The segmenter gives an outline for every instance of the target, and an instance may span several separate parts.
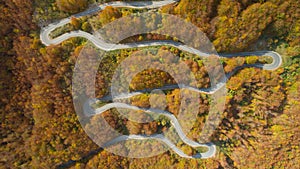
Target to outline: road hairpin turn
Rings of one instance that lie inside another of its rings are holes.
[[[179,83],[175,85],[167,85],[159,88],[151,89],[146,89],[130,92],[114,92],[113,89],[110,95],[97,99],[92,97],[94,93],[84,98],[76,98],[75,109],[83,109],[83,115],[79,113],[81,118],[82,117],[90,118],[94,116],[99,115],[113,108],[118,108],[129,109],[137,111],[142,111],[151,114],[161,115],[167,117],[176,131],[182,142],[194,148],[203,147],[209,149],[204,153],[198,153],[194,155],[186,155],[183,151],[176,147],[174,143],[163,134],[145,135],[117,135],[112,139],[101,143],[101,147],[108,147],[127,140],[157,140],[165,144],[181,157],[190,158],[209,158],[214,156],[216,152],[216,146],[211,143],[200,143],[192,140],[187,137],[178,119],[170,112],[153,108],[143,108],[131,105],[126,103],[122,103],[121,99],[126,99],[156,90],[165,91],[163,90],[183,89],[203,94],[214,95],[219,92],[222,97],[224,95],[227,79],[231,77],[237,70],[247,67],[256,67],[268,70],[274,70],[281,66],[282,62],[281,56],[277,53],[272,51],[260,51],[256,52],[245,52],[230,54],[219,54],[220,57],[227,58],[238,56],[268,56],[272,57],[273,62],[269,64],[250,64],[241,66],[226,74],[222,71],[218,72],[220,77],[216,78],[216,74],[212,73],[213,71],[207,73],[213,78],[211,88],[197,88],[185,83]],[[195,55],[200,56],[203,58],[210,58],[211,55],[218,55],[204,36],[204,38],[200,40],[197,36],[194,36],[199,42],[199,47],[193,41],[190,43],[185,43],[189,41],[176,42],[171,40],[155,41],[122,44],[118,43],[122,38],[110,41],[105,38],[99,38],[87,32],[81,31],[71,31],[53,39],[49,36],[51,32],[57,28],[70,23],[72,17],[70,17],[49,25],[41,30],[40,38],[43,44],[47,45],[56,45],[72,37],[82,37],[88,39],[95,47],[105,51],[112,51],[124,49],[138,48],[160,46],[170,46]],[[107,6],[120,7],[135,8],[139,9],[148,8],[148,9],[157,8],[176,2],[176,0],[168,0],[164,1],[129,2],[112,2],[100,5],[95,8],[86,11],[72,16],[77,18],[88,15],[94,14],[102,10]],[[207,120],[215,118],[217,122],[213,124],[208,124],[203,128],[215,127],[219,124],[221,109],[215,109],[215,114],[209,116]],[[172,32],[172,29],[160,28],[158,33],[176,35],[177,31]],[[100,101],[111,102],[113,103],[108,103],[98,108],[92,108],[92,105]],[[126,36],[133,35],[132,33],[140,34],[148,32],[148,28],[139,32],[132,32]],[[81,80],[81,72],[77,73],[75,79],[75,83]],[[141,69],[151,68],[151,66],[141,65]],[[205,44],[207,48],[202,50],[201,45]],[[119,82],[117,82],[113,87],[118,88]],[[203,33],[198,32],[198,36],[202,37]],[[92,64],[91,67],[98,66],[98,64]],[[160,21],[163,24],[164,15]],[[151,15],[152,18],[158,15]],[[116,20],[116,22],[122,23],[121,21]],[[184,23],[179,20],[177,23]],[[78,102],[83,103],[77,106]],[[99,136],[92,136],[98,139]],[[193,35],[188,38],[193,39]],[[90,80],[92,84],[95,80]],[[214,64],[210,63],[211,68]],[[185,27],[191,27],[191,24]],[[119,24],[121,27],[125,25]],[[186,26],[182,25],[182,29]],[[80,69],[79,65],[76,69]],[[78,85],[76,83],[73,87]],[[94,133],[88,135],[95,135]],[[125,30],[123,27],[121,30]],[[139,25],[134,26],[139,27]]]

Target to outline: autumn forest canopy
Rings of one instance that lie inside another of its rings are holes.
[[[0,168],[167,168],[297,168],[300,162],[300,55],[300,4],[294,0],[184,0],[153,10],[157,12],[175,15],[196,26],[202,30],[220,53],[229,53],[268,50],[277,51],[283,58],[283,64],[279,69],[271,71],[253,67],[244,68],[235,72],[227,81],[226,107],[220,124],[209,139],[217,146],[218,151],[214,158],[204,159],[184,159],[171,150],[155,157],[136,159],[119,156],[102,149],[87,136],[84,130],[96,126],[100,116],[92,117],[90,126],[82,126],[75,112],[72,97],[72,78],[76,60],[84,49],[89,55],[98,51],[86,39],[79,37],[69,39],[57,45],[46,46],[40,40],[41,27],[94,7],[96,3],[102,4],[110,0],[18,0],[12,1],[0,0],[1,13],[0,18],[0,66],[0,121],[1,127]],[[152,62],[154,66],[171,61],[175,63],[181,61],[186,64],[195,78],[193,85],[199,88],[210,88],[210,79],[202,59],[192,54],[170,46],[158,46],[144,49],[123,49],[105,53],[101,62],[102,67],[97,70],[95,96],[100,98],[109,94],[109,88],[114,72],[120,63],[133,54],[141,56],[150,55],[154,58]],[[151,135],[157,133],[162,133],[172,126],[168,118],[161,116],[155,119],[138,111],[128,111],[129,115],[150,121],[146,123],[133,122],[121,116],[117,109],[110,109],[101,115],[113,128],[123,134],[136,134]],[[148,11],[144,9],[116,8],[109,6],[100,12],[78,18],[72,17],[70,23],[56,29],[49,35],[54,38],[71,31],[80,30],[91,33],[119,18]],[[165,99],[155,98],[149,93],[142,94],[126,100],[129,104],[143,108],[163,108],[177,117],[180,110],[181,97],[179,89],[164,91]],[[155,88],[177,83],[169,73],[156,69],[147,69],[136,75],[130,83],[130,92],[147,88]],[[188,138],[197,141],[209,113],[210,96],[202,94],[199,100],[199,112],[191,129],[187,134]],[[246,57],[238,56],[231,58],[221,58],[219,70],[223,66],[225,73],[230,73],[240,66],[247,64],[263,64],[271,62],[269,57],[248,56]],[[165,39],[178,41],[177,38],[152,33],[137,35],[124,39],[122,43]],[[178,141],[175,145],[187,154],[192,155],[200,151]],[[109,102],[98,102],[95,106],[103,106]],[[135,25],[127,25],[129,29],[136,29]],[[134,64],[144,60],[130,60]],[[180,72],[184,77],[186,72]],[[182,32],[186,30],[178,28]]]

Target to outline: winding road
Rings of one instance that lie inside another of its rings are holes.
[[[98,99],[92,99],[85,103],[84,107],[84,111],[86,114],[86,116],[92,116],[101,114],[108,110],[112,109],[113,108],[124,108],[134,110],[139,110],[147,113],[151,113],[165,116],[169,118],[173,127],[174,127],[181,140],[186,144],[190,146],[195,148],[200,147],[205,147],[209,150],[204,153],[198,153],[193,156],[189,156],[185,154],[173,144],[170,140],[166,138],[161,134],[155,134],[150,136],[138,135],[128,135],[130,136],[123,135],[114,139],[103,145],[104,147],[115,144],[115,143],[129,139],[156,139],[161,141],[168,145],[172,150],[182,157],[189,158],[209,158],[213,156],[215,154],[216,150],[216,146],[210,143],[204,143],[206,144],[199,143],[189,139],[185,134],[182,129],[180,125],[180,124],[175,116],[169,112],[157,109],[155,109],[149,108],[151,109],[142,108],[130,105],[123,103],[109,103],[99,108],[95,109],[91,109],[91,104],[96,103]]]
[[[98,100],[103,101],[110,101],[117,99],[129,98],[133,96],[152,91],[154,89],[144,89],[146,90],[137,91],[130,93],[125,93],[111,99],[111,96],[107,96],[100,99],[90,99],[83,106],[86,116],[93,116],[97,114],[100,114],[112,108],[125,108],[163,115],[167,117],[171,120],[171,123],[184,143],[192,147],[204,147],[208,148],[208,151],[204,153],[199,153],[192,156],[186,155],[183,151],[179,149],[168,139],[162,134],[157,134],[149,136],[139,135],[122,135],[106,143],[105,146],[109,146],[129,139],[135,139],[139,140],[144,139],[154,139],[162,141],[181,157],[190,158],[209,158],[214,156],[216,152],[216,147],[213,143],[202,144],[194,141],[187,138],[180,125],[176,117],[172,114],[166,111],[155,109],[149,109],[141,108],[123,103],[109,103],[97,109],[92,109],[90,105],[94,103]],[[209,56],[209,54],[203,53],[195,49],[178,42],[164,40],[166,41],[157,41],[121,44],[114,44],[108,43],[101,39],[89,33],[80,30],[67,33],[53,39],[48,35],[57,28],[69,23],[72,17],[68,17],[57,22],[51,24],[41,29],[40,38],[43,44],[47,46],[52,45],[56,45],[72,37],[82,37],[87,39],[100,49],[107,51],[111,51],[121,49],[125,49],[143,47],[169,45],[167,46],[172,46],[184,51],[201,56]],[[162,7],[162,6],[178,2],[178,0],[166,0],[164,1],[129,2],[112,2],[103,4],[96,7],[77,14],[72,16],[77,18],[88,15],[94,14],[102,10],[107,6],[120,7],[134,8],[138,9],[147,8],[149,9]],[[260,64],[244,65],[239,67],[230,73],[225,75],[228,79],[236,70],[246,67],[256,67],[268,70],[274,70],[280,67],[282,63],[282,58],[278,53],[271,51],[260,51],[256,52],[246,52],[231,54],[218,54],[222,57],[230,58],[237,56],[272,56],[273,62],[269,64]],[[181,85],[172,85],[164,86],[157,89],[164,90],[169,90],[179,88],[185,88],[199,93],[212,94],[214,93],[226,85],[227,78],[222,80],[213,88],[199,89],[194,87]]]

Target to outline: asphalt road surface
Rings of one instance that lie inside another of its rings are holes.
[[[183,151],[179,149],[168,139],[162,134],[157,134],[149,136],[141,135],[122,135],[106,143],[105,146],[112,145],[125,140],[132,139],[142,140],[143,139],[154,139],[162,141],[181,157],[190,158],[209,158],[214,156],[216,152],[216,146],[211,143],[202,144],[188,139],[182,129],[176,117],[169,112],[155,109],[145,109],[123,103],[109,103],[97,109],[92,109],[90,105],[97,100],[95,99],[90,99],[84,106],[84,111],[88,117],[89,116],[100,114],[112,108],[126,108],[164,115],[170,119],[179,136],[183,142],[192,147],[204,147],[208,148],[208,151],[204,153],[199,153],[192,156],[186,155]],[[53,30],[66,24],[70,23],[71,17],[69,17],[59,21],[42,28],[40,35],[41,42],[47,46],[52,45],[56,45],[72,37],[83,37],[94,43],[94,45],[103,50],[108,51],[133,48],[165,45],[172,46],[190,53],[202,56],[209,56],[209,55],[200,51],[178,42],[170,41],[158,41],[144,42],[125,44],[114,44],[108,43],[103,40],[102,39],[83,31],[73,31],[52,39],[49,35]],[[134,2],[111,2],[100,5],[96,7],[77,14],[72,16],[78,18],[84,16],[94,14],[102,10],[107,6],[134,8],[138,9],[149,8],[147,9],[157,8],[177,2],[179,0],[167,0],[163,1],[156,1]],[[261,64],[245,65],[238,68],[230,73],[226,74],[226,78],[228,78],[237,70],[246,67],[258,67],[267,70],[274,70],[280,67],[282,63],[282,58],[278,53],[271,51],[260,51],[256,52],[246,52],[230,54],[218,54],[222,57],[228,58],[238,56],[272,56],[273,62],[269,64]],[[161,90],[168,90],[178,88],[185,88],[196,92],[208,94],[213,94],[221,88],[225,86],[227,79],[222,79],[217,85],[212,88],[200,89],[189,86],[175,85],[170,85],[159,88]],[[98,99],[102,101],[110,101],[114,99],[130,98],[130,97],[150,91],[154,89],[145,89],[145,90],[122,94],[114,98],[108,96]]]

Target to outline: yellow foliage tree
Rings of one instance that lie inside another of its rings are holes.
[[[81,11],[87,7],[88,3],[88,1],[86,0],[56,0],[56,3],[59,9],[60,10],[65,12],[74,13]]]

